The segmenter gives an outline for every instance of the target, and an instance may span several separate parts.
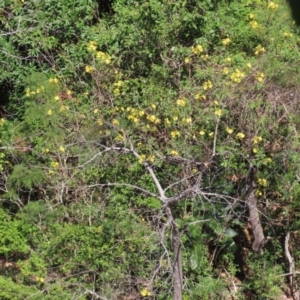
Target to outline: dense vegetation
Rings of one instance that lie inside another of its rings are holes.
[[[1,0],[0,5],[0,114],[0,299],[119,299],[279,299],[284,296],[299,299],[297,270],[300,264],[299,240],[300,186],[299,96],[300,76],[300,31],[291,18],[286,1],[239,0],[148,0],[117,0],[109,2],[86,0]]]

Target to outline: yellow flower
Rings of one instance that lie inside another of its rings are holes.
[[[178,121],[178,116],[173,116],[173,119],[175,122]]]
[[[178,156],[179,155],[178,151],[174,150],[172,150],[168,153],[173,156]]]
[[[167,118],[165,118],[165,123],[166,125],[170,125],[171,123],[169,119]]]
[[[51,167],[54,168],[58,168],[59,167],[59,163],[55,161],[52,161],[50,164]]]
[[[250,13],[249,16],[250,19],[254,19],[255,17],[256,16],[252,13]]]
[[[5,120],[6,119],[2,118],[0,120],[0,127],[4,125],[5,124]]]
[[[104,61],[106,64],[110,64],[111,60],[111,56],[110,58],[109,54],[99,51],[98,51],[96,55],[97,59]]]
[[[150,115],[146,118],[151,122],[156,124],[160,123],[160,121],[155,115]]]
[[[93,113],[94,111],[94,114],[97,114],[99,111],[99,109],[95,108],[97,109],[94,109]]]
[[[118,126],[119,125],[119,121],[117,119],[113,119],[112,122],[113,125]]]
[[[58,84],[59,80],[56,78],[51,78],[47,81],[49,81],[49,83],[54,84]]]
[[[156,105],[154,104],[151,105],[152,109],[156,109]]]
[[[226,127],[226,131],[228,134],[232,134],[233,133],[233,129],[228,127]]]
[[[188,63],[192,60],[188,57],[186,57],[184,60],[185,63]]]
[[[72,91],[68,89],[66,92],[68,96],[69,94],[69,96],[72,95],[73,92]]]
[[[44,283],[44,278],[40,277],[36,277],[36,282],[43,283]]]
[[[258,180],[258,184],[264,187],[266,187],[268,184],[267,180],[263,178],[259,178]]]
[[[283,35],[285,37],[293,37],[293,34],[292,33],[284,32]]]
[[[52,109],[49,109],[47,112],[48,115],[52,115]]]
[[[44,153],[48,153],[50,151],[49,148],[44,148],[43,151]]]
[[[262,196],[262,192],[258,190],[255,191],[255,196],[259,197]]]
[[[275,10],[278,8],[278,4],[277,4],[273,2],[269,2],[268,7],[268,9]]]
[[[153,155],[149,155],[147,160],[152,163],[155,161],[155,156]]]
[[[264,160],[264,164],[267,164],[272,162],[272,159],[269,157]]]
[[[183,107],[186,105],[186,99],[184,98],[180,99],[179,98],[176,102],[177,105]]]
[[[251,63],[247,63],[246,65],[250,70],[252,67]]]
[[[257,144],[262,141],[262,137],[260,136],[255,136],[253,139],[253,143],[254,145]]]
[[[229,57],[228,57],[223,60],[226,62],[231,62],[233,60]]]
[[[182,119],[183,123],[190,124],[192,123],[192,118],[190,117],[186,118],[184,118]]]
[[[206,100],[206,95],[202,95],[199,91],[199,93],[195,94],[194,99],[197,100],[201,100],[199,99]]]
[[[254,29],[255,29],[259,28],[259,24],[255,21],[251,21],[250,24],[250,26]]]
[[[60,97],[58,95],[54,97],[55,102],[56,101],[60,100]]]
[[[241,139],[241,140],[245,138],[245,134],[241,132],[239,132],[238,134],[237,132],[236,138]]]
[[[210,132],[208,135],[211,137],[215,136],[214,135],[214,132]]]
[[[98,125],[101,125],[99,126],[103,125],[103,123],[102,119],[98,119],[97,121]]]
[[[222,72],[224,74],[228,74],[229,73],[229,69],[226,67],[225,67]]]
[[[221,109],[217,109],[216,111],[215,109],[215,115],[217,116],[221,116],[222,114],[222,110]]]
[[[257,81],[262,82],[263,82],[265,77],[264,73],[261,72],[257,74],[256,77]]]
[[[146,156],[144,155],[140,155],[138,159],[138,161],[141,165],[142,164],[145,162],[146,158]]]
[[[180,132],[177,130],[173,131],[171,131],[170,134],[172,138],[180,137]]]
[[[202,86],[203,89],[206,90],[211,89],[213,86],[211,81],[209,80],[205,82],[204,82]]]
[[[202,136],[205,135],[205,131],[203,130],[202,130],[198,133]]]
[[[60,152],[65,152],[65,148],[62,146],[60,146],[58,150]]]
[[[151,295],[151,294],[147,289],[143,289],[143,291],[142,289],[140,293],[142,297],[152,296]]]
[[[88,65],[86,66],[85,67],[85,72],[88,73],[92,73],[94,71],[94,67]]]
[[[256,154],[258,150],[258,149],[254,147],[252,150],[254,154],[255,153]]]
[[[89,52],[90,51],[91,52],[96,51],[97,46],[96,48],[96,42],[94,41],[90,41],[88,44],[87,48]]]
[[[201,46],[203,45],[198,45],[194,47],[193,45],[192,50],[193,54],[198,54],[204,51],[203,47]]]
[[[225,46],[229,45],[231,42],[230,38],[224,38],[226,39],[222,39],[222,44]]]
[[[265,48],[263,47],[259,44],[256,48],[255,46],[255,52],[254,52],[257,56],[265,52]]]

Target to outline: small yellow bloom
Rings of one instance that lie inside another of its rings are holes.
[[[221,109],[217,109],[216,111],[215,109],[215,115],[217,116],[221,116],[222,114],[222,110]]]
[[[62,146],[60,146],[58,150],[60,152],[65,152],[65,148]]]
[[[263,47],[259,44],[256,48],[255,46],[255,52],[254,52],[257,56],[265,52],[265,48]]]
[[[285,37],[293,37],[293,34],[292,33],[284,32],[283,35]]]
[[[44,148],[43,151],[44,153],[48,153],[50,151],[49,148]]]
[[[229,70],[226,66],[222,71],[222,73],[226,75],[227,74],[229,73]]]
[[[239,132],[238,134],[237,132],[236,138],[241,139],[241,140],[245,138],[245,134],[241,132]]]
[[[272,159],[269,157],[264,160],[264,164],[267,164],[272,162]]]
[[[232,134],[233,133],[233,129],[228,127],[226,127],[226,131],[228,134]]]
[[[205,82],[204,82],[202,86],[203,89],[205,90],[212,89],[213,85],[211,81],[209,80]]]
[[[85,67],[85,72],[87,73],[91,73],[95,70],[94,67],[88,65],[86,66]]]
[[[55,102],[56,101],[60,100],[60,97],[58,95],[54,97]]]
[[[178,151],[174,150],[172,150],[168,153],[173,156],[178,156],[179,155]]]
[[[52,161],[50,164],[51,167],[54,168],[58,168],[59,167],[59,163],[55,161]]]
[[[96,51],[97,47],[96,46],[96,42],[94,41],[90,41],[87,47],[88,51],[92,52],[95,51]]]
[[[229,38],[224,38],[226,39],[222,39],[222,44],[225,46],[229,45],[231,43],[231,39]]]
[[[95,108],[97,109],[94,109],[93,113],[94,111],[94,114],[97,114],[99,111],[99,109]]]
[[[152,163],[155,161],[155,156],[153,155],[149,155],[147,160]]]
[[[167,118],[165,118],[165,123],[166,125],[170,125],[171,123],[169,119]]]
[[[255,29],[259,28],[259,24],[255,21],[251,21],[250,24],[250,26],[254,29]]]
[[[152,109],[156,109],[156,105],[154,104],[151,105]]]
[[[142,289],[140,293],[142,297],[152,296],[151,295],[151,294],[147,289],[143,289],[143,291]]]
[[[188,64],[189,62],[190,64],[191,59],[188,57],[187,56],[184,60],[184,62]]]
[[[2,118],[0,120],[0,127],[4,125],[5,124],[5,120],[6,119]]]
[[[254,19],[255,17],[256,16],[252,13],[250,13],[249,16],[250,19]]]
[[[186,118],[184,118],[182,119],[183,123],[190,124],[192,123],[192,118],[190,117]]]
[[[144,163],[146,159],[146,155],[140,155],[138,159],[138,161],[141,165],[142,164]]]
[[[202,136],[205,135],[205,131],[203,130],[202,130],[198,133]]]
[[[264,73],[261,72],[257,74],[256,77],[257,81],[262,82],[263,82],[265,77]]]
[[[183,107],[186,105],[186,99],[184,98],[180,99],[179,98],[176,102],[177,105]]]
[[[273,2],[269,2],[268,7],[268,9],[275,10],[278,8],[278,4],[277,4]]]
[[[178,121],[178,116],[173,116],[173,119],[175,122]]]
[[[258,151],[258,149],[254,147],[252,150],[254,154],[255,152],[255,155]]]
[[[36,277],[36,282],[43,283],[44,283],[44,278],[40,277]]]
[[[102,126],[103,124],[103,123],[102,119],[98,119],[97,121],[98,125]]]
[[[248,63],[246,64],[247,68],[251,69],[252,67],[251,63]]]
[[[233,60],[229,57],[228,57],[223,60],[226,62],[231,62]]]
[[[213,137],[214,136],[214,132],[210,132],[208,135],[210,136],[208,137]]]
[[[176,131],[171,131],[170,134],[172,138],[180,137],[181,134],[180,133],[178,130],[174,130]]]
[[[119,121],[117,119],[113,119],[112,122],[113,125],[118,126],[119,125]]]
[[[49,109],[47,112],[48,115],[52,115],[52,109]]]
[[[193,54],[199,54],[205,50],[203,49],[202,45],[198,45],[194,47],[193,45],[192,50]]]
[[[262,196],[262,192],[258,190],[255,191],[255,196],[259,197]]]
[[[254,146],[256,144],[257,144],[262,141],[262,137],[260,136],[255,136],[252,141],[253,141]]]
[[[268,184],[267,180],[263,178],[259,178],[258,180],[258,184],[264,187],[266,187]]]
[[[66,92],[68,96],[69,94],[69,96],[72,95],[72,91],[68,89]]]

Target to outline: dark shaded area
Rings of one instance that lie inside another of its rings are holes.
[[[291,10],[294,21],[295,19],[296,24],[300,26],[300,1],[298,0],[288,0]]]
[[[113,15],[114,12],[112,8],[113,1],[112,0],[108,1],[99,0],[97,1],[98,5],[98,9],[99,13],[100,16],[104,14]]]

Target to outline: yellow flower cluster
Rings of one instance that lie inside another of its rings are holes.
[[[34,91],[31,91],[30,88],[26,88],[25,93],[26,97],[31,97],[29,96],[34,95],[44,92],[45,89],[44,86],[42,86],[38,88]]]
[[[59,152],[65,152],[65,148],[62,146],[61,145],[58,149]]]
[[[59,163],[55,161],[53,161],[50,163],[50,167],[54,168],[58,168],[59,167]]]
[[[195,93],[194,99],[197,100],[206,100],[206,95],[204,95],[200,92],[196,94]]]
[[[265,77],[264,73],[261,72],[257,74],[256,77],[257,81],[262,82],[263,82]]]
[[[119,126],[119,121],[117,119],[113,119],[112,122],[113,125],[118,126]]]
[[[192,122],[192,118],[190,117],[186,118],[182,118],[182,122],[186,124],[191,124]]]
[[[262,196],[262,192],[258,190],[255,191],[255,196],[259,197]]]
[[[193,46],[192,49],[193,54],[197,55],[198,54],[202,53],[204,51],[203,46],[199,44],[200,45]]]
[[[91,73],[95,70],[94,67],[93,67],[89,65],[88,64],[85,68],[85,72],[87,73]]]
[[[236,138],[240,139],[241,140],[245,138],[245,134],[241,132],[239,132],[238,134],[237,132]]]
[[[229,38],[224,38],[226,39],[222,39],[222,44],[225,46],[229,45],[231,43],[231,39]]]
[[[153,163],[155,160],[155,156],[153,155],[149,155],[147,158],[147,156],[143,154],[144,155],[140,155],[138,161],[141,165],[142,164],[147,161],[148,162],[149,162]]]
[[[121,88],[124,86],[124,81],[118,80],[120,81],[115,82],[114,85],[115,89],[113,90],[113,94],[117,96],[118,94],[119,96]]]
[[[178,151],[174,150],[172,150],[168,153],[173,156],[178,156],[179,155]]]
[[[252,140],[254,145],[258,144],[259,143],[262,141],[262,137],[260,136],[255,136]]]
[[[254,52],[257,56],[265,52],[265,48],[263,47],[259,44],[256,48],[255,46],[255,52]]]
[[[259,24],[257,22],[253,20],[254,21],[250,21],[250,26],[254,29],[255,29],[259,28]]]
[[[222,73],[226,75],[227,74],[229,73],[229,70],[226,66],[224,69],[223,67]]]
[[[49,83],[54,84],[58,84],[59,82],[60,81],[56,78],[51,78],[47,81],[49,81]]]
[[[90,41],[88,44],[87,48],[89,52],[90,51],[91,52],[96,51],[97,48],[96,43],[95,41]]]
[[[225,128],[227,129],[225,129],[228,134],[232,134],[233,133],[233,129],[228,127]]]
[[[185,107],[184,106],[186,105],[186,99],[184,98],[180,99],[179,98],[176,102],[177,106]]]
[[[216,109],[215,112],[216,117],[217,116],[221,116],[222,114],[222,110],[220,109]]]
[[[285,37],[293,37],[293,34],[288,32],[284,32],[283,35]]]
[[[4,117],[3,119],[2,117],[0,120],[0,127],[2,127],[4,125],[5,121]]]
[[[267,180],[263,178],[259,178],[258,180],[258,184],[264,187],[266,187],[268,184]]]
[[[43,283],[44,283],[44,278],[40,277],[36,277],[36,282]]]
[[[181,134],[180,133],[178,130],[173,130],[175,131],[171,131],[170,134],[172,138],[180,137]]]
[[[50,109],[47,111],[47,115],[52,115],[53,112],[52,109]]]
[[[111,62],[111,58],[109,54],[99,51],[98,51],[96,55],[97,59],[98,59],[105,62],[106,64],[110,64]]]
[[[154,115],[149,115],[147,116],[147,120],[148,120],[153,123],[155,124],[159,124],[160,123],[160,119],[158,118]]]
[[[151,294],[147,289],[143,289],[143,291],[142,289],[140,293],[142,297],[152,296],[151,295]]]
[[[268,9],[275,10],[278,8],[278,4],[275,3],[271,1],[271,2],[268,3]]]
[[[127,118],[129,120],[133,122],[134,123],[138,123],[140,118],[141,117],[146,113],[142,110],[139,110],[135,108],[129,107],[125,110],[128,111],[130,113]]]
[[[243,78],[245,77],[245,73],[243,72],[241,72],[238,68],[234,70],[236,71],[235,72],[231,74],[230,79],[235,82],[238,83],[240,83]]]
[[[202,86],[203,89],[205,90],[212,89],[213,85],[211,81],[209,80],[207,81],[205,81]]]

